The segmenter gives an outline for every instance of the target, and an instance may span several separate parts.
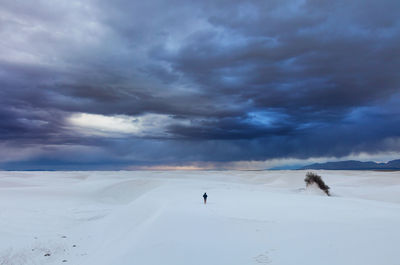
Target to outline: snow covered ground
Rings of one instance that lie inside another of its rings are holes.
[[[129,172],[0,172],[0,265],[60,264],[91,265],[243,265],[251,264],[314,265],[338,264],[343,265],[400,265],[400,172],[338,171],[316,171],[331,188],[332,197],[328,197],[315,188],[305,189],[304,179],[306,171],[172,171],[166,172],[133,171]],[[209,196],[207,205],[203,204],[202,195],[206,191]]]

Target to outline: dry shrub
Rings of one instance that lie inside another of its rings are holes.
[[[305,181],[307,186],[311,185],[315,183],[317,184],[319,188],[325,192],[328,196],[330,196],[329,189],[330,189],[329,186],[326,185],[320,176],[312,172],[307,172],[306,177],[304,181]]]

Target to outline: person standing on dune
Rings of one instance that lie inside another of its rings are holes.
[[[206,204],[208,195],[205,193],[203,195],[204,200],[204,204]]]

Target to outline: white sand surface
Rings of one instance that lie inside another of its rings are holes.
[[[91,265],[243,265],[251,264],[312,265],[400,265],[400,172],[350,171],[316,171],[331,188],[332,197],[325,196],[321,191],[313,187],[305,189],[304,179],[306,171],[127,171],[123,172],[0,172],[0,265],[60,264]],[[206,191],[209,196],[207,205],[203,204],[202,195]]]

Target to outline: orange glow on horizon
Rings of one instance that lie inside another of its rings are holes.
[[[203,170],[210,170],[215,169],[214,167],[206,166],[205,167],[194,165],[177,166],[163,165],[158,165],[154,166],[139,166],[129,167],[128,170],[147,170],[152,171],[150,170],[161,171],[171,171],[184,170],[188,171]]]

